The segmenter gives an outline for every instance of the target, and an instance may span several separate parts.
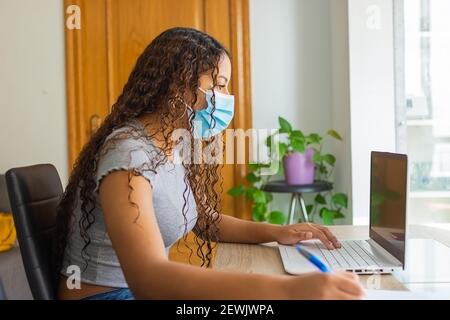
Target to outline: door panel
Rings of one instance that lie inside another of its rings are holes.
[[[82,147],[88,140],[91,132],[109,112],[121,92],[138,57],[146,46],[159,34],[170,27],[179,26],[193,27],[207,32],[216,38],[228,48],[233,57],[233,77],[230,89],[236,97],[236,114],[231,127],[247,129],[251,126],[251,115],[248,24],[248,0],[65,0],[65,7],[75,4],[80,6],[82,28],[78,30],[66,30],[67,82],[69,137],[69,162],[73,164]],[[225,193],[228,189],[244,180],[246,170],[241,166],[225,165],[221,172],[224,178],[222,200],[223,213],[245,218],[249,218],[248,205],[240,199],[236,201]]]
[[[66,62],[67,84],[69,150],[70,168],[84,144],[89,139],[92,129],[91,124],[97,125],[98,121],[92,121],[98,118],[103,119],[109,111],[108,104],[108,75],[106,38],[105,11],[105,0],[78,0],[74,1],[66,1],[66,7],[72,4],[79,5],[81,12],[82,30],[66,30]]]
[[[110,52],[109,58],[113,67],[113,71],[116,79],[112,91],[114,98],[112,102],[117,98],[128,78],[130,73],[134,66],[138,57],[151,41],[164,30],[176,26],[196,28],[202,30],[204,25],[203,0],[166,0],[162,1],[158,0],[109,0],[107,3],[109,15],[107,16],[109,29],[108,48]]]
[[[230,20],[229,1],[205,0],[204,3],[205,18],[204,21],[204,31],[211,35],[224,45],[230,51]]]

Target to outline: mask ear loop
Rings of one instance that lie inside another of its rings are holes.
[[[216,93],[214,89],[213,88],[212,93],[211,101],[214,105],[213,113],[216,109],[215,110]],[[205,94],[205,99],[207,103],[207,108],[209,104],[208,101],[208,92],[203,89],[204,88],[198,87],[199,90]],[[216,121],[213,117],[212,119],[212,122],[214,127],[215,127]]]
[[[200,87],[198,87],[198,90],[202,92],[205,96],[206,106],[207,109],[208,103],[208,91],[207,91]],[[213,89],[212,92],[214,99],[216,94],[216,93]]]

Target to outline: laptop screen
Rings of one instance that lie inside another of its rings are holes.
[[[370,211],[370,238],[379,244],[392,255],[404,264],[405,256],[405,239],[406,217],[407,177],[407,156],[398,154],[372,152],[371,159]]]

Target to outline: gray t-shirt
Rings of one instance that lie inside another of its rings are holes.
[[[124,288],[128,287],[113,246],[106,230],[98,193],[98,188],[102,179],[110,173],[117,170],[127,170],[138,169],[145,165],[154,164],[158,149],[151,144],[138,139],[129,137],[114,142],[113,146],[101,156],[96,174],[97,186],[95,194],[97,204],[93,212],[95,221],[88,231],[92,241],[87,248],[87,253],[90,258],[87,267],[82,255],[82,249],[84,245],[84,241],[80,234],[78,225],[81,215],[81,202],[78,197],[73,219],[72,229],[66,249],[63,265],[62,274],[69,276],[72,275],[72,269],[67,269],[71,264],[81,268],[81,281],[86,283],[119,288]],[[178,161],[162,163],[155,171],[147,170],[141,173],[151,184],[153,192],[153,204],[158,224],[165,246],[167,254],[170,247],[184,235],[186,225],[188,232],[192,230],[197,220],[196,204],[190,187],[185,194],[184,168]],[[187,226],[182,213],[184,202],[184,194],[187,199]],[[113,132],[107,139],[121,133],[131,127],[124,127]]]

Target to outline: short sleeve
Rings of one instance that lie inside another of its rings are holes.
[[[151,183],[153,189],[157,184],[157,174],[155,170],[151,165],[152,161],[152,157],[156,157],[154,147],[147,145],[141,141],[130,139],[121,140],[115,141],[104,151],[99,160],[97,168],[96,179],[96,186],[95,191],[98,192],[101,181],[109,174],[115,171],[128,171],[133,170],[139,173]]]

